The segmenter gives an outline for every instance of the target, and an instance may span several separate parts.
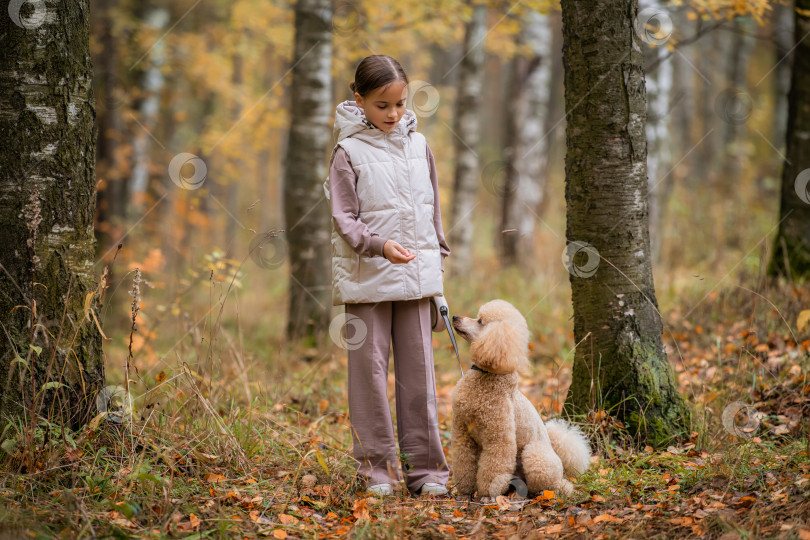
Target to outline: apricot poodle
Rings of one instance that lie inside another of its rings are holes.
[[[574,488],[566,477],[577,476],[588,468],[591,454],[589,443],[579,429],[561,420],[552,420],[545,424],[532,404],[518,389],[518,373],[528,365],[528,349],[529,333],[526,321],[522,314],[508,302],[496,298],[480,307],[476,318],[453,316],[453,328],[470,343],[473,369],[467,371],[453,390],[451,450],[455,488],[460,495],[471,496],[477,491],[479,496],[495,497],[505,493],[516,477],[525,482],[526,494],[536,494],[543,490],[552,490],[561,494],[570,494]]]

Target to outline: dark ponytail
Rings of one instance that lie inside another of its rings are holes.
[[[365,58],[361,61],[356,70],[355,76],[355,80],[349,85],[352,92],[357,92],[360,96],[365,97],[371,92],[378,88],[387,86],[393,82],[397,81],[401,81],[408,85],[408,78],[398,61],[391,57],[386,55],[373,55]]]

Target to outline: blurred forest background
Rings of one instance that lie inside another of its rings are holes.
[[[346,398],[346,340],[342,306],[331,306],[330,212],[321,184],[327,176],[335,106],[348,99],[356,65],[369,54],[387,54],[399,60],[410,78],[408,103],[436,158],[444,230],[451,250],[443,283],[451,314],[473,316],[488,299],[506,298],[525,315],[531,332],[530,367],[519,386],[546,419],[561,413],[578,349],[574,335],[576,279],[589,277],[567,251],[584,225],[607,229],[611,209],[589,220],[587,204],[567,214],[566,171],[566,125],[597,124],[602,136],[640,125],[636,98],[617,123],[598,98],[566,107],[592,63],[607,67],[621,51],[599,51],[599,39],[571,35],[601,19],[628,31],[636,2],[593,2],[611,7],[580,18],[583,1],[564,2],[566,17],[576,11],[580,27],[566,23],[566,39],[580,46],[579,73],[564,72],[562,17],[559,2],[331,0],[94,1],[89,12],[90,63],[61,60],[86,53],[87,3],[13,1],[8,6],[34,6],[25,19],[1,21],[16,55],[2,56],[5,89],[24,98],[4,101],[3,130],[10,133],[3,207],[4,268],[3,327],[13,333],[3,353],[13,392],[0,395],[0,404],[44,403],[47,414],[14,418],[0,436],[6,473],[0,476],[0,529],[46,537],[153,536],[194,532],[225,537],[438,537],[606,532],[605,536],[719,536],[727,531],[809,539],[810,297],[806,277],[808,201],[795,185],[807,189],[806,139],[800,144],[807,125],[807,93],[791,101],[802,121],[787,118],[793,64],[807,81],[810,3],[751,0],[640,1],[631,46],[644,55],[650,260],[642,237],[600,246],[652,271],[664,335],[653,325],[658,356],[672,364],[675,384],[694,415],[691,430],[665,449],[640,446],[609,404],[596,403],[578,421],[594,446],[593,465],[567,501],[548,491],[529,501],[383,501],[363,495],[354,472]],[[460,374],[448,336],[436,333],[434,341],[440,432],[449,455],[450,394]],[[88,226],[93,171],[83,150],[92,148],[89,76],[95,97],[96,165],[95,265],[72,243]],[[106,384],[95,403],[81,403],[86,422],[58,423],[72,399],[42,398],[61,391],[63,374],[81,399]],[[792,212],[796,258],[779,252],[778,228]],[[643,223],[643,182],[616,207]],[[589,82],[593,94],[631,82],[606,76]],[[653,305],[640,289],[615,302],[632,319],[631,296]],[[602,256],[602,275],[625,273]],[[628,159],[627,186],[643,167]],[[32,83],[47,70],[49,93]],[[599,326],[612,312],[588,313]],[[461,360],[469,366],[468,347],[461,342]]]
[[[223,320],[233,330],[237,311],[248,354],[264,362],[285,338],[285,306],[291,294],[286,239],[272,243],[271,265],[248,256],[267,232],[285,230],[283,188],[293,93],[291,71],[294,60],[294,7],[285,2],[101,2],[92,12],[91,47],[95,69],[98,135],[98,269],[111,263],[110,293],[103,312],[109,358],[120,358],[129,340],[128,285],[137,266],[146,280],[133,349],[142,368],[155,368],[176,356],[170,349],[186,333],[200,334],[210,316],[213,278],[215,300],[230,291],[239,302],[226,303]],[[526,313],[536,334],[557,341],[549,350],[553,357],[570,345],[568,275],[561,261],[565,245],[564,165],[566,116],[563,104],[562,37],[558,3],[481,4],[478,8],[456,1],[409,4],[337,1],[332,18],[330,90],[323,130],[329,133],[336,103],[353,97],[349,89],[357,62],[369,54],[384,53],[399,59],[410,76],[411,107],[436,156],[445,228],[452,251],[446,296],[454,313],[470,313],[492,296],[514,300]],[[724,282],[761,273],[778,217],[780,172],[783,165],[793,23],[792,6],[776,2],[671,2],[646,6],[657,11],[650,23],[658,26],[644,42],[648,105],[648,154],[655,283],[663,308],[687,294],[699,299]],[[520,209],[521,259],[506,256],[504,187],[515,167],[514,104],[528,75],[536,132],[530,149],[537,177],[535,190]],[[481,125],[473,203],[454,216],[455,147],[464,135],[455,123],[459,90],[465,71],[465,30],[479,20],[480,72],[461,89],[473,95],[477,109],[462,108],[463,114],[479,115]],[[193,189],[178,189],[168,171],[173,158],[184,152],[200,157],[204,176]],[[311,155],[326,176],[330,143],[324,156]],[[314,211],[328,215],[325,199]]]

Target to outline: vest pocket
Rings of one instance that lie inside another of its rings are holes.
[[[403,265],[392,264],[383,257],[369,257],[360,255],[359,260],[358,282],[363,296],[368,298],[368,302],[387,300],[402,295],[402,281],[399,267]]]

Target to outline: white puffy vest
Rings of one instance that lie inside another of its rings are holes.
[[[357,176],[356,189],[360,205],[358,217],[369,229],[385,239],[391,239],[417,255],[409,263],[393,264],[381,256],[371,257],[357,254],[338,233],[333,219],[331,239],[332,246],[333,304],[378,302],[396,300],[409,300],[444,294],[441,272],[441,256],[433,220],[434,212],[434,197],[426,154],[426,142],[423,135],[415,131],[416,116],[408,109],[400,123],[390,132],[364,126],[341,130],[341,134],[350,133],[336,143],[346,151]],[[336,118],[336,132],[339,120],[345,125],[346,119],[345,110],[342,118]],[[323,187],[329,198],[329,177]]]

